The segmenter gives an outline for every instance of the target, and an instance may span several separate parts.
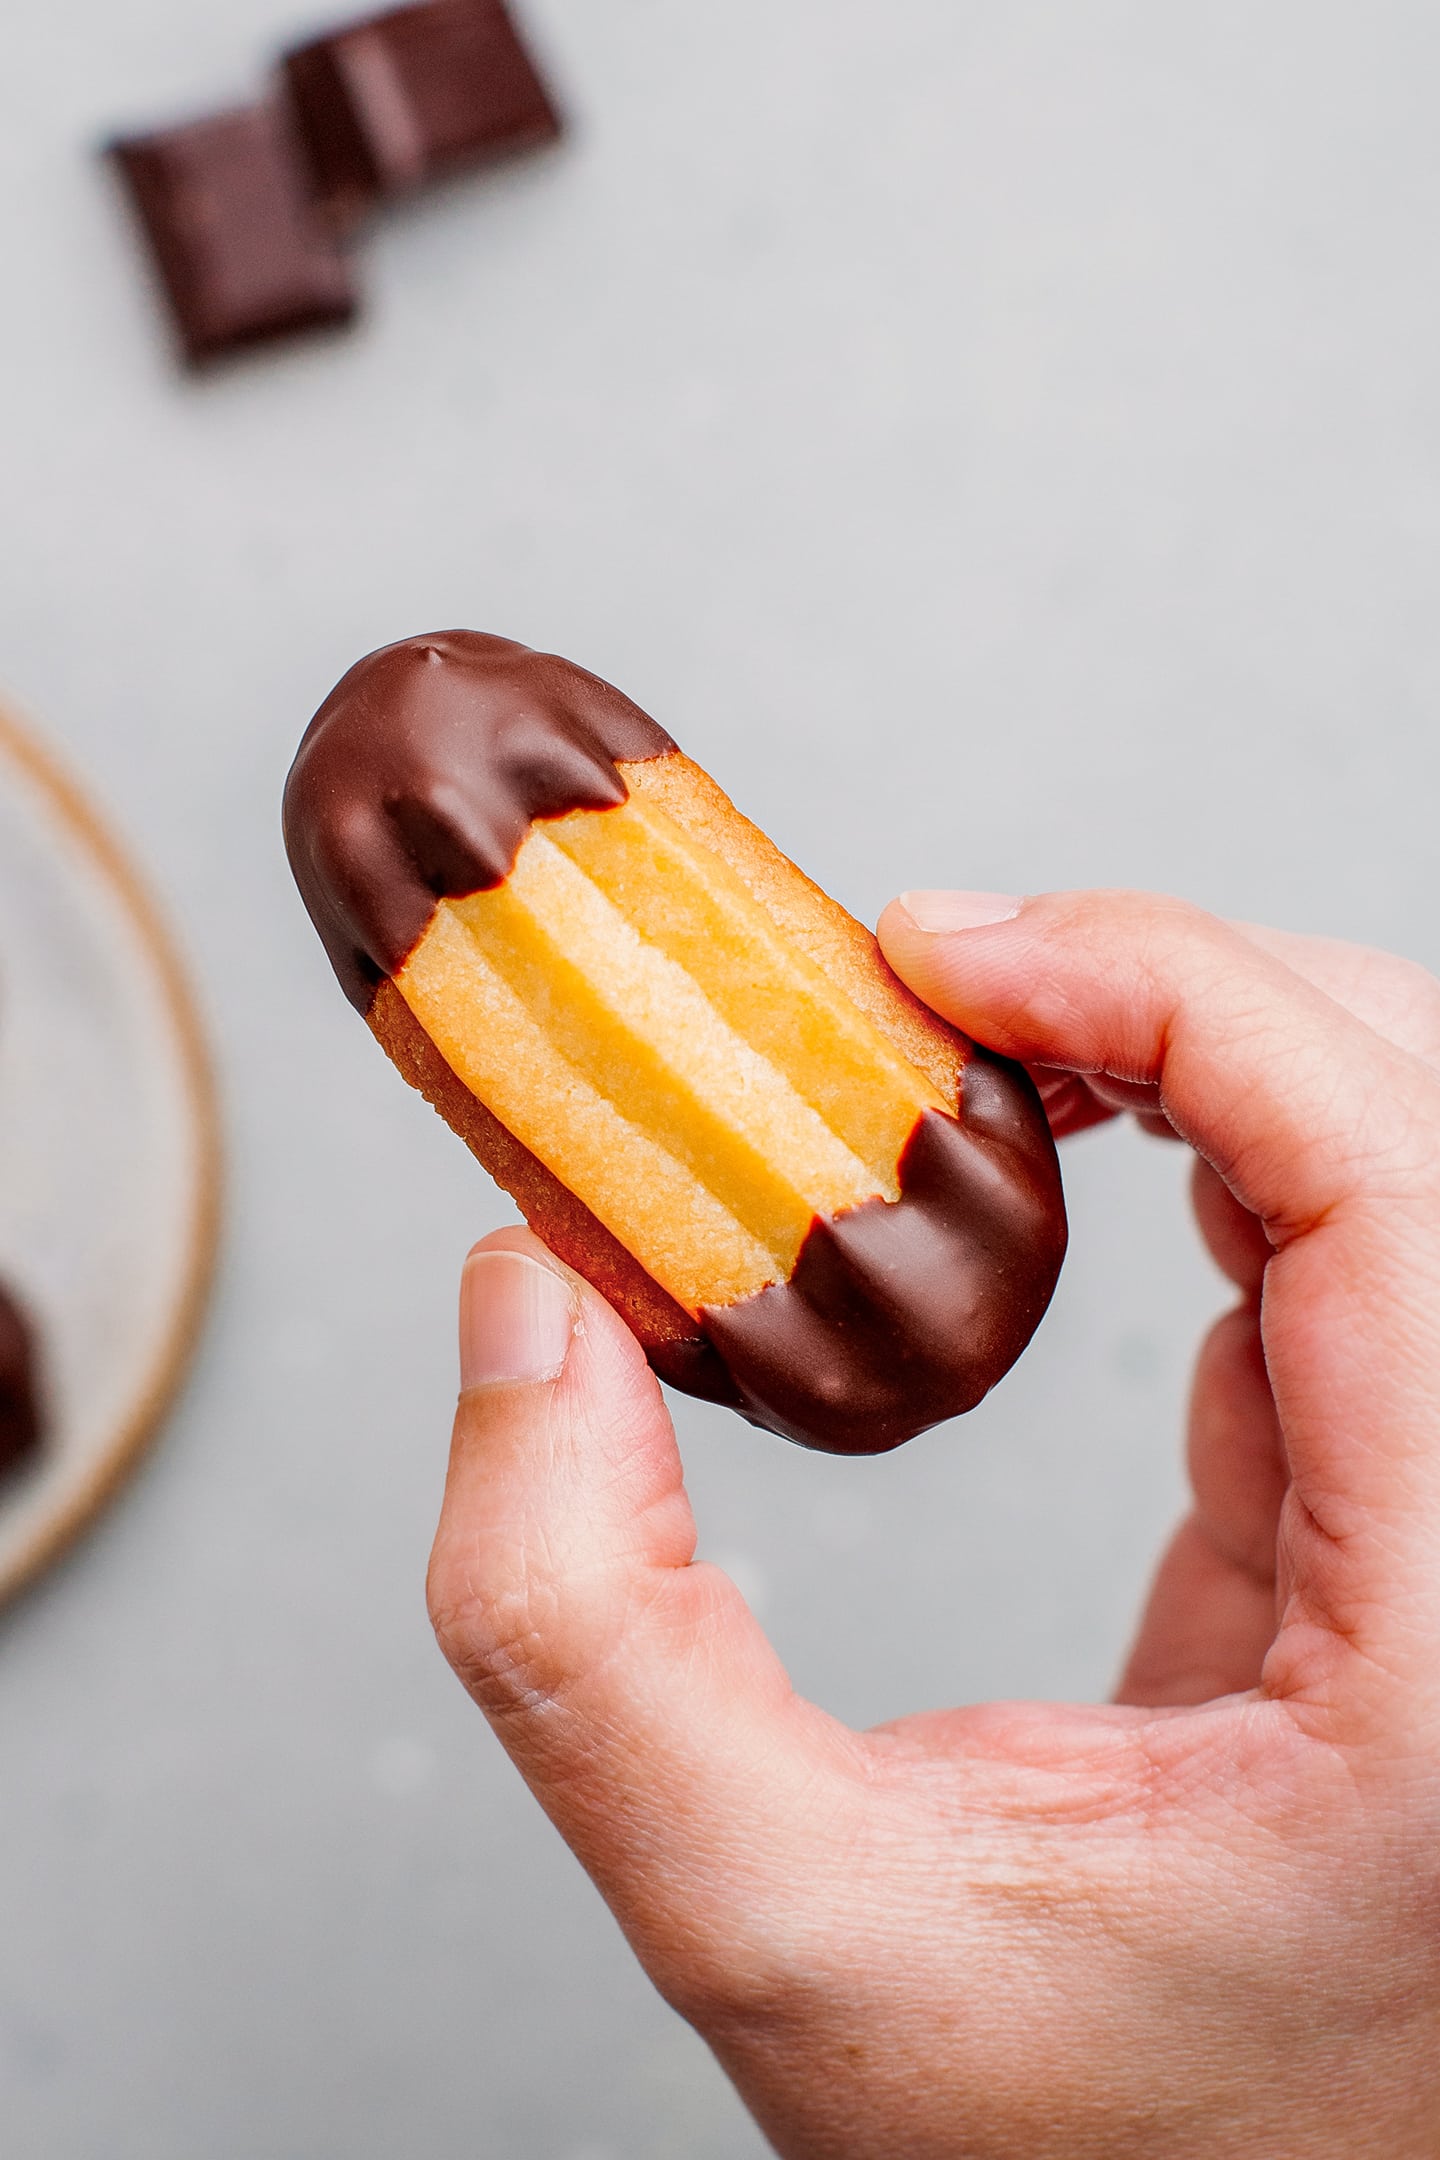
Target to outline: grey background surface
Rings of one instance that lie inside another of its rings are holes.
[[[0,1622],[0,2123],[15,2160],[742,2159],[760,2143],[700,2046],[651,1994],[599,1904],[441,1666],[421,1592],[454,1390],[453,1299],[461,1255],[508,1208],[378,1055],[334,988],[287,880],[276,832],[278,787],[304,719],[349,661],[394,634],[464,622],[559,648],[611,677],[661,717],[802,863],[865,917],[907,883],[1162,885],[1232,913],[1383,942],[1434,964],[1440,533],[1440,19],[1427,1],[1176,0],[537,0],[528,14],[578,123],[564,153],[439,197],[384,226],[368,253],[374,305],[362,333],[185,384],[172,371],[121,207],[88,151],[102,133],[242,94],[265,48],[310,25],[305,0],[82,0],[9,12],[0,75],[0,676],[87,774],[149,863],[196,967],[224,1078],[231,1158],[229,1233],[217,1306],[193,1383],[151,1467],[71,1564]],[[1114,1130],[1070,1149],[1073,1255],[1056,1307],[1025,1364],[973,1419],[873,1465],[816,1461],[691,1403],[676,1409],[704,1541],[750,1592],[801,1685],[855,1721],[980,1695],[1103,1691],[1180,1489],[1177,1440],[1192,1342],[1223,1297],[1184,1220],[1180,1153]]]

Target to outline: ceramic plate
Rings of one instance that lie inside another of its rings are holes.
[[[216,1238],[219,1184],[214,1095],[200,1028],[177,957],[136,873],[95,812],[30,732],[0,705],[0,1277],[18,1293],[40,1329],[49,1439],[33,1467],[0,1483],[0,1600],[10,1595],[55,1557],[97,1513],[150,1440],[180,1381],[204,1308]]]

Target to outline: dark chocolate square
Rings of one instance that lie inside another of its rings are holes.
[[[285,55],[282,65],[322,204],[337,223],[351,223],[384,198],[407,193],[437,178],[555,140],[563,127],[557,109],[502,0],[423,0],[337,30]]]
[[[350,320],[358,302],[350,268],[338,239],[316,209],[295,136],[293,118],[282,99],[211,116],[165,132],[116,142],[111,152],[128,185],[164,284],[186,359],[196,365],[255,343]]]

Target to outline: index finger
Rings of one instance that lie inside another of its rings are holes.
[[[1229,926],[1280,961],[1387,1040],[1440,1070],[1440,984],[1423,966],[1394,954],[1335,938],[1294,933],[1234,919]],[[1175,1137],[1173,1130],[1158,1112],[1158,1089],[1038,1066],[1033,1072],[1057,1140],[1126,1112],[1133,1113],[1145,1129]]]
[[[1440,1067],[1440,984],[1423,966],[1397,955],[1336,938],[1297,934],[1239,920],[1232,927],[1322,991],[1387,1040],[1436,1067]]]

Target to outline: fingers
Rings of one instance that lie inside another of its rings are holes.
[[[1215,1170],[1201,1158],[1195,1160],[1191,1186],[1194,1214],[1208,1250],[1220,1270],[1258,1306],[1266,1266],[1274,1250],[1259,1219],[1240,1204]]]
[[[1440,982],[1420,965],[1382,951],[1339,940],[1294,934],[1238,921],[1229,926],[1264,951],[1269,952],[1388,1041],[1440,1070]],[[1102,1074],[1082,1075],[1039,1068],[1034,1072],[1057,1140],[1117,1114],[1133,1111],[1142,1127],[1162,1137],[1175,1137],[1168,1121],[1158,1116],[1158,1090],[1153,1086],[1119,1082]]]
[[[1187,1455],[1197,1521],[1224,1560],[1262,1585],[1273,1599],[1277,1565],[1277,1536],[1282,1502],[1289,1481],[1279,1423],[1266,1369],[1258,1312],[1248,1304],[1224,1316],[1212,1329],[1201,1349],[1192,1386]]]
[[[1204,1528],[1192,1518],[1181,1525],[1160,1564],[1142,1622],[1114,1699],[1120,1704],[1151,1709],[1196,1705],[1256,1687],[1276,1629],[1274,1590],[1237,1569],[1218,1552]]]
[[[1142,1129],[1155,1136],[1173,1140],[1178,1137],[1158,1107],[1158,1091],[1152,1086],[1137,1086],[1108,1080],[1104,1075],[1069,1073],[1038,1065],[1031,1068],[1055,1140],[1063,1139],[1131,1111]]]
[[[638,1346],[606,1304],[523,1230],[498,1233],[470,1256],[462,1288],[462,1392],[428,1591],[440,1645],[553,1819],[599,1884],[661,1985],[677,1927],[732,1941],[737,1914],[767,1903],[766,1887],[800,1864],[795,1850],[819,1786],[844,1787],[849,1735],[793,1696],[781,1666],[732,1584],[714,1568],[693,1564],[695,1534],[670,1421]]]
[[[1118,893],[1049,896],[1025,902],[1008,920],[951,933],[928,931],[898,902],[881,918],[881,939],[891,964],[935,1009],[1005,1054],[1159,1091],[1159,1108],[1217,1167],[1245,1204],[1285,1234],[1309,1227],[1341,1200],[1368,1188],[1414,1138],[1412,1068],[1288,967],[1218,920],[1175,901]],[[953,895],[912,895],[911,900],[942,922]]]
[[[1232,925],[1259,948],[1270,953],[1389,1041],[1434,1066],[1440,1066],[1440,984],[1424,967],[1398,956],[1341,940],[1299,935],[1246,923]]]
[[[1031,1075],[1036,1084],[1054,1137],[1059,1140],[1110,1120],[1115,1113],[1097,1100],[1084,1076],[1037,1065]]]
[[[922,998],[984,1042],[1017,1058],[1153,1086],[1168,1119],[1212,1165],[1241,1206],[1260,1218],[1275,1252],[1264,1275],[1264,1343],[1295,1492],[1285,1515],[1285,1572],[1294,1585],[1287,1653],[1267,1666],[1267,1684],[1290,1690],[1315,1686],[1338,1637],[1376,1660],[1420,1660],[1433,1681],[1440,1619],[1440,1087],[1428,1065],[1387,1041],[1251,938],[1180,903],[1127,894],[1081,894],[1029,900],[1002,920],[960,931],[922,927],[956,917],[953,895],[890,908],[880,926],[887,957]]]
[[[1276,1628],[1277,1533],[1287,1480],[1282,1442],[1265,1366],[1257,1310],[1246,1304],[1219,1320],[1199,1353],[1192,1394],[1188,1454],[1194,1506],[1160,1567],[1118,1697],[1123,1702],[1153,1706],[1193,1703],[1258,1686]]]

